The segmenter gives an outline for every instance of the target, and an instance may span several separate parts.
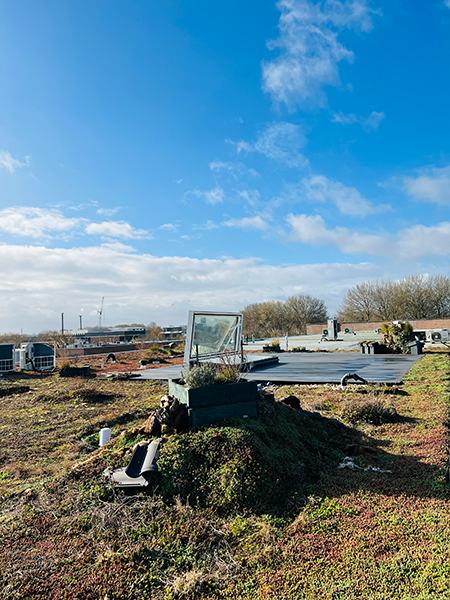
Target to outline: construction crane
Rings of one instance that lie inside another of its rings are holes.
[[[104,309],[104,297],[102,297],[101,308],[97,311],[98,315],[98,327],[101,328],[102,326],[102,321]]]

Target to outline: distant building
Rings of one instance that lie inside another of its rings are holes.
[[[186,334],[187,326],[185,325],[183,326],[175,326],[177,327],[172,326],[163,328],[160,336],[164,339],[181,339],[185,338]]]
[[[118,328],[86,329],[71,331],[70,334],[74,336],[81,344],[102,343],[113,343],[139,341],[137,340],[143,341],[146,336],[146,327],[120,327]]]

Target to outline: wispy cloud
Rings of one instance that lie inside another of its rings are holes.
[[[23,161],[13,158],[9,152],[4,150],[0,150],[0,170],[4,169],[12,173],[17,169],[22,167],[29,166],[30,157],[26,156]]]
[[[403,177],[403,188],[408,194],[418,200],[423,200],[441,205],[450,205],[450,166],[442,168],[431,167],[420,169],[418,177]]]
[[[267,230],[269,227],[269,225],[260,215],[252,217],[246,217],[238,219],[230,219],[222,223],[222,225],[232,228],[250,229],[263,230]]]
[[[342,214],[361,217],[365,217],[372,214],[377,214],[388,211],[393,209],[388,205],[381,205],[375,206],[370,201],[363,197],[359,191],[355,188],[330,179],[322,175],[317,175],[302,180],[301,184],[309,200],[321,202],[330,202],[336,205],[336,206]]]
[[[179,227],[179,223],[167,223],[158,227],[158,229],[163,230],[170,231],[168,232],[173,232],[177,231]]]
[[[367,117],[358,117],[354,114],[350,114],[346,115],[341,112],[333,114],[333,121],[344,125],[348,125],[357,123],[363,126],[366,131],[376,131],[378,128],[381,122],[385,117],[385,114],[382,112],[378,112],[374,111]]]
[[[305,167],[309,165],[308,160],[299,152],[307,144],[307,139],[302,128],[298,125],[287,122],[277,122],[269,124],[260,132],[256,141],[252,143],[245,141],[234,142],[231,140],[226,140],[230,143],[234,144],[238,153],[258,153],[278,162],[290,167]]]
[[[211,220],[207,220],[206,223],[202,224],[193,225],[193,229],[198,230],[204,230],[208,231],[219,228],[219,225]]]
[[[269,49],[280,49],[280,55],[272,61],[264,62],[262,66],[263,90],[271,95],[274,101],[286,104],[288,108],[292,109],[299,105],[326,106],[326,98],[323,89],[326,85],[338,86],[340,82],[338,65],[341,60],[353,62],[354,54],[338,41],[339,34],[346,29],[366,32],[373,28],[372,15],[378,13],[370,8],[366,0],[327,0],[317,3],[307,0],[279,0],[277,6],[281,13],[279,24],[280,35],[278,40],[268,43]]]
[[[109,217],[113,216],[118,213],[121,209],[121,207],[115,207],[113,208],[100,208],[96,211],[100,216]]]
[[[204,191],[196,189],[186,192],[185,197],[193,196],[202,200],[208,204],[214,205],[216,204],[223,203],[225,199],[225,191],[220,187],[217,186],[209,190]]]
[[[107,221],[99,223],[90,223],[85,227],[85,232],[90,235],[96,235],[113,238],[136,239],[151,238],[149,232],[141,229],[135,229],[128,223],[124,221]]]
[[[59,210],[51,210],[34,207],[11,207],[0,211],[0,230],[10,234],[35,238],[47,238],[51,235],[65,233],[78,227],[83,219],[73,218],[66,218]]]
[[[226,161],[215,160],[208,164],[212,172],[226,172],[231,175],[236,180],[238,176],[249,175],[252,177],[258,177],[259,174],[255,170],[251,168],[247,168],[242,162],[224,162]]]
[[[254,190],[236,190],[238,197],[244,199],[249,205],[253,206],[253,207],[258,205],[260,201],[260,192],[256,189],[252,189]]]

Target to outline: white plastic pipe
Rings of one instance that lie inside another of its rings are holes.
[[[111,437],[111,432],[110,428],[102,428],[99,433],[99,446],[101,447],[105,445],[106,443],[110,441]]]

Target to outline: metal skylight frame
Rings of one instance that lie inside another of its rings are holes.
[[[188,316],[184,360],[185,365],[189,367],[198,360],[213,359],[219,358],[222,355],[231,353],[237,355],[242,361],[242,335],[243,317],[242,313],[237,312],[207,311],[189,311]],[[236,323],[232,330],[228,330],[225,334],[220,345],[224,347],[224,352],[220,351],[200,354],[197,356],[195,341],[195,326],[201,316],[228,317],[236,317]],[[234,347],[230,348],[226,342],[227,337],[234,336]]]

